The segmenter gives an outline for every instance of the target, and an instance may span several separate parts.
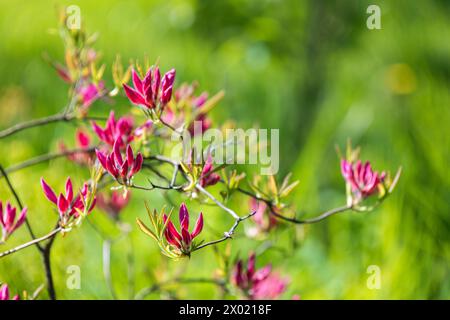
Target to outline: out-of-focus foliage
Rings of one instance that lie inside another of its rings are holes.
[[[261,265],[270,261],[291,279],[286,298],[298,293],[303,298],[378,298],[391,299],[450,298],[450,170],[449,127],[450,119],[450,34],[448,1],[380,1],[382,30],[368,30],[366,8],[374,1],[284,1],[278,0],[170,1],[8,1],[0,0],[0,129],[28,119],[52,114],[62,109],[67,99],[67,87],[41,57],[44,52],[53,58],[62,60],[63,49],[59,36],[52,31],[57,24],[55,5],[80,5],[83,25],[91,32],[99,31],[99,39],[96,45],[108,67],[105,73],[109,77],[116,54],[120,53],[124,62],[147,55],[151,61],[159,60],[163,70],[177,68],[177,82],[198,80],[200,88],[214,93],[224,88],[226,96],[210,114],[219,123],[234,117],[240,127],[280,128],[280,154],[281,176],[290,171],[301,183],[295,190],[294,201],[306,218],[345,203],[344,186],[334,145],[344,146],[348,137],[363,147],[362,159],[370,159],[376,169],[403,167],[403,174],[395,193],[373,213],[345,213],[308,227],[286,226],[284,231],[270,236],[271,246],[257,259]],[[161,255],[157,246],[138,230],[134,219],[146,217],[144,199],[152,209],[167,203],[160,192],[144,193],[136,190],[134,199],[123,213],[125,221],[131,225],[132,253],[129,241],[118,241],[112,248],[113,281],[120,298],[128,298],[131,292],[150,285],[163,274],[211,277],[217,267],[212,249],[201,250],[189,260],[172,261]],[[102,274],[102,243],[92,225],[113,237],[118,233],[104,213],[95,209],[90,222],[55,242],[52,264],[59,298],[111,298]],[[50,184],[61,187],[69,173],[78,185],[90,174],[63,159],[12,174],[12,180],[29,209],[29,220],[40,235],[48,232],[54,224],[54,212],[40,190],[39,178],[44,175]],[[33,156],[55,150],[59,140],[73,141],[74,127],[65,123],[25,131],[0,141],[1,163],[5,167]],[[40,256],[34,247],[0,260],[0,280],[19,290],[32,291],[44,282]],[[215,237],[232,222],[216,208],[203,207],[206,234]],[[177,289],[177,297],[211,298],[216,290],[215,286],[186,284]],[[245,257],[250,250],[261,250],[260,242],[243,238],[245,226],[243,222],[232,245],[233,254],[240,253]],[[81,290],[71,290],[66,287],[67,267],[77,264],[81,269]],[[381,289],[371,291],[366,285],[369,265],[378,265],[381,271]],[[125,98],[119,98],[113,107],[118,114],[130,111],[131,106]],[[111,106],[99,100],[91,108],[93,114],[106,115]],[[11,246],[28,240],[29,236],[24,228],[8,241]],[[4,182],[0,181],[0,199],[12,198]],[[130,288],[126,279],[129,272],[134,272],[135,286]],[[292,231],[303,240],[292,243]],[[130,255],[134,261],[134,270],[129,270]],[[229,206],[243,208],[237,201]],[[174,194],[175,204],[181,200]],[[155,294],[149,298],[162,298]]]

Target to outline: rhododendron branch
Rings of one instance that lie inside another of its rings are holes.
[[[229,208],[224,205],[219,201],[212,195],[202,187],[198,184],[195,187],[197,190],[205,195],[209,198],[225,211],[231,215],[237,220],[241,219],[240,218],[233,210]]]
[[[335,208],[327,211],[314,218],[302,220],[297,219],[284,216],[276,212],[274,204],[269,200],[261,197],[251,192],[241,188],[237,188],[236,190],[242,193],[255,199],[256,200],[265,202],[268,206],[270,210],[270,214],[282,220],[297,224],[311,224],[319,222],[335,214],[344,212],[353,209],[353,205],[347,205],[340,207]]]
[[[233,235],[236,229],[240,223],[241,222],[253,216],[256,212],[253,212],[243,217],[240,217],[236,218],[234,223],[230,229],[226,232],[225,232],[223,237],[219,239],[208,242],[198,246],[192,251],[196,251],[203,248],[223,242],[231,238],[232,238]]]
[[[300,220],[293,218],[286,217],[277,213],[272,205],[269,206],[270,210],[270,213],[276,217],[289,222],[297,224],[311,224],[319,222],[335,214],[344,212],[352,209],[352,205],[348,205],[332,209],[323,213],[318,216],[314,218],[304,220]]]
[[[80,120],[81,121],[88,121],[92,120],[101,121],[107,119],[104,117],[95,117],[87,116],[80,118],[73,114],[57,114],[45,117],[44,117],[17,124],[9,128],[0,131],[0,139],[7,137],[16,133],[30,128],[42,126],[53,123],[58,122],[68,122]]]
[[[31,245],[35,244],[42,257],[45,271],[46,272],[47,286],[48,292],[51,299],[55,301],[56,297],[51,270],[50,259],[50,255],[51,249],[56,233],[50,237],[50,241],[43,248],[39,243],[39,241],[35,242],[33,242],[36,239],[36,237],[27,218],[26,217],[25,223],[33,240]],[[4,169],[0,164],[0,171],[4,177],[19,206],[22,211],[23,207],[18,195],[11,183],[7,173],[6,173]],[[55,230],[58,226],[58,222],[55,228]]]
[[[159,120],[164,126],[168,128],[179,136],[181,140],[183,139],[183,135],[174,127],[168,123],[166,122],[161,118]]]
[[[14,253],[33,245],[54,237],[57,233],[59,233],[62,229],[63,228],[59,227],[47,234],[41,237],[28,242],[11,249],[0,253],[0,258],[2,258],[6,256]]]
[[[77,148],[63,151],[54,153],[43,154],[27,160],[23,162],[9,167],[5,169],[5,172],[9,174],[41,163],[62,157],[68,156],[80,153],[89,153],[94,151],[96,147],[91,147],[87,148]],[[0,179],[5,175],[1,174]]]

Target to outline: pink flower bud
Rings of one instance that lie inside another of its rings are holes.
[[[192,242],[201,232],[203,228],[203,216],[201,212],[196,222],[192,233],[189,232],[189,213],[186,205],[182,203],[179,210],[179,219],[180,223],[181,233],[179,232],[171,221],[168,222],[164,234],[166,239],[169,244],[175,247],[185,254],[189,254],[192,249]],[[167,217],[165,214],[163,217],[165,223],[167,221]]]

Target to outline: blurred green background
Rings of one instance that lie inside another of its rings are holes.
[[[279,272],[290,277],[291,282],[283,299],[298,293],[302,299],[450,299],[450,175],[449,171],[450,75],[450,1],[283,1],[279,0],[229,1],[110,1],[10,1],[0,0],[0,129],[25,120],[57,113],[67,102],[67,87],[42,58],[43,51],[60,60],[64,57],[60,38],[47,31],[57,26],[56,5],[80,5],[83,24],[89,32],[99,31],[100,36],[96,46],[107,65],[106,80],[111,85],[111,63],[118,52],[124,61],[148,55],[151,62],[159,58],[163,71],[173,66],[177,71],[177,82],[198,80],[201,89],[214,93],[221,89],[226,91],[225,99],[211,113],[217,124],[232,118],[243,128],[259,125],[264,128],[279,128],[281,175],[290,171],[301,182],[292,200],[306,218],[345,203],[344,187],[334,146],[344,147],[347,137],[362,148],[362,158],[371,160],[377,170],[387,169],[392,172],[403,165],[403,173],[394,195],[375,211],[368,214],[346,213],[307,227],[284,226],[283,231],[268,236],[273,245],[258,258],[258,267],[270,261]],[[111,299],[102,272],[102,241],[87,221],[82,227],[55,242],[52,262],[58,299]],[[211,277],[217,267],[212,249],[199,250],[189,261],[173,262],[160,255],[157,245],[135,227],[135,216],[146,217],[142,199],[148,199],[151,207],[159,208],[166,202],[160,193],[135,193],[133,202],[123,213],[123,218],[133,226],[131,237],[136,291],[152,284],[164,271],[189,277]],[[53,209],[41,192],[38,179],[44,175],[51,185],[62,189],[66,175],[71,175],[78,186],[89,175],[86,170],[61,158],[11,175],[14,185],[29,208],[29,218],[38,234],[48,233],[55,220]],[[0,141],[1,165],[6,167],[34,156],[56,150],[61,139],[73,147],[74,125],[58,124],[26,131]],[[9,283],[13,291],[33,290],[45,281],[39,254],[35,248],[30,248],[0,260],[0,280]],[[127,278],[128,240],[120,240],[112,246],[113,280],[119,298],[128,298]],[[187,201],[193,216],[203,209],[207,230],[202,237],[213,239],[232,222],[220,210]],[[179,298],[217,298],[215,287],[206,285],[181,285],[176,291]],[[243,237],[245,227],[241,225],[238,232],[240,236],[232,242],[233,253],[243,256],[260,247],[261,242]],[[369,30],[366,26],[368,4],[378,4],[381,9],[382,30]],[[66,287],[67,269],[71,264],[81,267],[81,290],[70,290]],[[378,265],[381,271],[381,289],[371,291],[366,284],[369,265]],[[91,223],[112,235],[117,233],[105,214],[97,210],[93,213]],[[0,250],[12,247],[30,239],[23,227]],[[118,114],[128,112],[131,106],[125,98],[119,98],[113,107]],[[106,115],[111,106],[103,102],[95,102],[92,113]],[[0,200],[13,199],[4,182],[0,180]],[[294,248],[289,238],[294,231],[303,238]],[[229,204],[237,210],[243,209],[241,197]],[[175,201],[187,200],[174,194]],[[166,298],[154,293],[150,298]]]

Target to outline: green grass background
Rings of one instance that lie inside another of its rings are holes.
[[[343,183],[334,145],[344,146],[348,137],[363,148],[362,159],[371,159],[376,169],[394,170],[403,165],[403,175],[393,196],[374,212],[368,214],[346,213],[307,227],[284,226],[282,233],[269,235],[274,246],[257,259],[260,266],[268,262],[292,280],[284,299],[298,293],[304,299],[450,299],[449,247],[450,207],[449,140],[450,106],[450,34],[448,1],[285,1],[279,0],[229,1],[105,1],[8,1],[0,0],[0,129],[22,121],[55,113],[65,105],[67,98],[66,86],[42,59],[42,52],[61,60],[63,51],[60,39],[47,31],[57,25],[56,5],[80,5],[83,23],[89,32],[99,31],[100,37],[96,45],[108,66],[107,77],[114,57],[119,52],[124,59],[149,57],[152,62],[159,57],[162,70],[177,68],[177,82],[198,80],[202,89],[212,92],[224,89],[227,96],[211,114],[218,123],[234,118],[243,129],[257,124],[264,128],[280,128],[281,175],[291,171],[300,184],[292,200],[306,218],[345,202]],[[81,228],[56,241],[52,256],[58,299],[111,299],[102,274],[101,239],[86,222]],[[188,277],[211,277],[217,267],[211,248],[197,252],[190,261],[173,262],[160,255],[155,243],[135,228],[135,216],[146,217],[142,200],[147,199],[152,207],[159,208],[166,202],[159,193],[145,194],[136,192],[133,202],[123,213],[123,218],[134,227],[131,235],[135,265],[136,290],[151,285],[165,269],[172,275],[179,273]],[[71,175],[79,185],[88,173],[61,158],[14,174],[10,177],[29,209],[29,217],[38,234],[45,234],[53,225],[55,217],[49,202],[44,199],[38,179],[44,175],[52,185],[62,188],[66,176]],[[22,132],[0,141],[1,163],[5,167],[34,156],[54,150],[61,139],[72,146],[74,127],[65,123]],[[0,280],[9,283],[13,290],[32,290],[45,281],[39,254],[34,247],[0,260]],[[119,298],[127,298],[127,240],[113,245],[113,278]],[[222,211],[187,201],[193,216],[203,209],[207,226],[204,237],[213,238],[231,222]],[[182,285],[176,291],[179,298],[216,298],[216,289],[210,285]],[[232,242],[233,253],[245,255],[262,243],[244,238],[241,227],[238,238]],[[366,7],[375,3],[381,7],[382,30],[368,30]],[[68,290],[66,268],[71,265],[81,266],[81,290]],[[381,289],[372,291],[366,287],[367,269],[372,264],[381,268]],[[95,210],[91,222],[112,234],[117,232],[103,213]],[[30,239],[23,227],[1,249],[14,246]],[[131,107],[123,97],[112,107],[119,113],[126,113]],[[95,114],[106,114],[111,106],[99,101],[91,108]],[[0,180],[0,200],[12,199],[5,182]],[[294,249],[288,237],[294,231],[304,237]],[[243,209],[241,197],[229,203],[236,210]],[[155,293],[149,298],[166,298]],[[175,194],[176,201],[186,200]]]

